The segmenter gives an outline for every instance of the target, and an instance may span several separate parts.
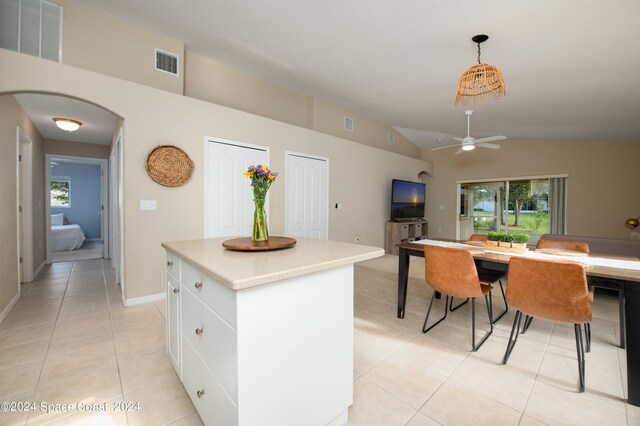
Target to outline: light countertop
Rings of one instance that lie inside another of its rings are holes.
[[[226,285],[233,290],[241,290],[289,278],[300,276],[383,256],[385,251],[381,248],[333,241],[296,237],[297,243],[294,247],[280,250],[259,252],[244,252],[228,250],[222,246],[222,242],[232,237],[164,242],[162,247],[190,263],[207,275]]]

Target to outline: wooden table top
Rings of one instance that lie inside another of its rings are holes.
[[[585,268],[586,274],[590,276],[640,282],[640,271],[627,269],[599,266],[590,266]],[[507,253],[501,254],[479,251],[477,247],[470,247],[470,251],[475,259],[499,263],[508,264],[512,256]],[[603,258],[621,260],[640,260],[640,258],[610,255],[606,254],[590,253],[589,257]],[[402,243],[397,247],[411,250],[420,251],[424,250],[424,244],[408,243]],[[571,261],[571,257],[567,257],[566,261]]]

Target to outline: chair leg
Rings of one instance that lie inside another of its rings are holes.
[[[511,353],[517,341],[520,329],[520,324],[522,316],[522,312],[518,310],[515,315],[513,324],[508,343],[506,351],[502,363],[505,364],[507,363]]]
[[[490,292],[485,296],[485,300],[487,307],[488,317],[489,319],[490,329],[481,339],[476,346],[475,323],[475,304],[476,298],[471,298],[472,306],[472,351],[474,352],[478,350],[492,333],[493,331],[492,305]]]
[[[590,323],[586,323],[584,324],[584,328],[586,347],[586,351],[587,353],[591,352],[591,330]]]
[[[434,292],[431,299],[428,310],[426,315],[424,324],[423,325],[422,331],[424,334],[441,322],[447,317],[447,311],[448,313],[447,307],[449,300],[449,296],[446,296],[444,308],[444,316],[441,318],[436,322],[434,324],[427,328],[427,324],[433,304],[436,297],[436,292]]]
[[[533,317],[526,315],[522,330],[522,332],[520,333],[524,334],[528,329],[532,321]]]
[[[494,324],[504,316],[508,311],[508,306],[502,282],[499,280],[500,289],[503,297],[505,309],[498,317],[494,318]]]
[[[620,348],[625,349],[625,313],[624,315],[625,308],[624,306],[625,302],[624,297],[624,293],[623,289],[618,289],[619,301],[619,317],[620,339]]]
[[[452,312],[456,310],[467,303],[469,300],[469,298],[468,298],[463,302],[462,302],[455,307],[453,307],[453,301],[454,297],[451,297],[450,303],[449,306],[449,311]]]
[[[579,324],[574,324],[574,328],[575,332],[578,363],[580,384],[579,391],[584,393],[585,389],[585,367],[584,350],[582,338],[582,333],[581,328]]]

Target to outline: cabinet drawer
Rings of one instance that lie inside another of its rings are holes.
[[[237,401],[237,343],[235,330],[218,315],[200,301],[198,297],[183,285],[181,292],[181,329],[183,341],[188,341],[204,361],[211,372],[229,395],[233,401]],[[183,376],[186,365],[183,357]]]
[[[204,274],[198,270],[193,266],[187,262],[183,260],[181,267],[181,283],[192,291],[196,291],[199,285],[203,283]]]
[[[183,384],[204,424],[209,425],[238,425],[238,415],[237,406],[231,401],[222,388],[212,375],[189,342],[185,340],[183,343]]]
[[[422,235],[422,224],[417,224],[413,225],[413,231],[411,236],[414,237],[418,237]]]
[[[167,251],[166,254],[166,269],[168,273],[169,273],[179,280],[181,279],[180,273],[181,265],[181,261],[177,256],[172,253]]]
[[[182,262],[182,276],[183,274],[182,284],[186,286],[206,304],[225,320],[235,328],[237,323],[236,318],[236,293],[224,285],[205,275],[187,262]]]

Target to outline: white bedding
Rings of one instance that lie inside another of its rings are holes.
[[[85,233],[79,224],[69,224],[71,225],[51,226],[51,249],[53,252],[75,250],[81,247],[86,238],[85,237]]]

